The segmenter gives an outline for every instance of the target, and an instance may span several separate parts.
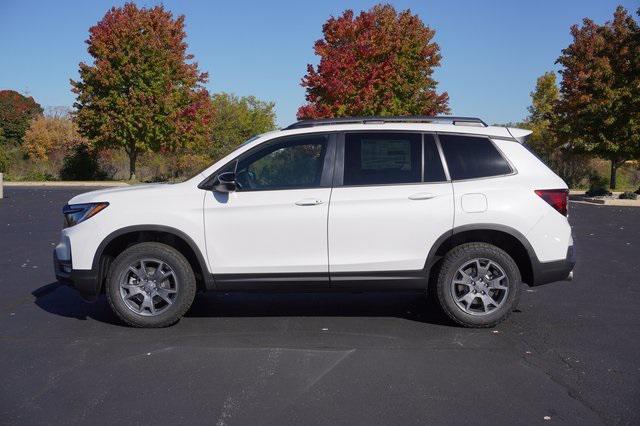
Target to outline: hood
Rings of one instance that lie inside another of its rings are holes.
[[[144,184],[122,187],[116,187],[105,189],[92,191],[80,194],[70,199],[68,204],[78,204],[94,202],[109,202],[116,198],[120,198],[123,196],[134,196],[140,193],[148,193],[160,191],[166,191],[167,189],[175,187],[182,184]]]

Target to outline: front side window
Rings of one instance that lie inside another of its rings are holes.
[[[484,137],[476,137],[456,135],[446,135],[440,134],[439,137],[445,157],[450,175],[452,180],[458,180],[478,178],[496,176],[510,174],[512,170],[508,163],[489,139]]]
[[[403,133],[384,133],[351,133],[345,135],[345,151],[343,185],[361,185],[394,184],[421,182],[422,152],[421,134]]]
[[[238,191],[263,190],[269,190],[319,187],[321,179],[328,135],[312,135],[298,138],[293,138],[271,144],[250,154],[239,160],[236,169],[236,180],[239,185]]]

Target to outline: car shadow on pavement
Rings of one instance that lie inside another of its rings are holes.
[[[37,306],[45,311],[55,315],[82,320],[89,318],[102,322],[114,325],[123,325],[111,311],[104,296],[99,297],[95,303],[85,302],[75,290],[65,285],[56,282],[52,282],[37,289],[31,293],[35,298],[34,302]]]
[[[287,293],[231,292],[229,293],[211,293],[198,295],[185,317],[392,317],[437,325],[452,325],[451,321],[444,315],[432,300],[428,300],[423,293],[408,292],[326,293]]]
[[[185,317],[239,317],[392,317],[437,325],[452,325],[451,321],[445,317],[433,301],[427,299],[422,293],[406,292],[346,293],[269,293],[240,292],[236,293],[216,293],[198,294]],[[55,315],[82,320],[90,319],[114,325],[123,325],[111,311],[104,296],[100,296],[94,303],[84,301],[75,290],[57,282],[53,282],[39,288],[32,292],[37,306],[45,311]]]

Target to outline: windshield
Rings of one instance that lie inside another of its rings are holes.
[[[176,183],[186,181],[191,179],[195,177],[208,168],[212,164],[218,160],[213,160],[210,164],[203,168],[198,170],[197,172],[193,172],[191,173],[172,180],[171,183]],[[264,133],[253,136],[241,143],[238,147],[239,148],[246,145],[262,136]]]

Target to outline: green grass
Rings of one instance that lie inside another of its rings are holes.
[[[640,188],[640,164],[637,162],[627,162],[624,166],[620,167],[617,172],[617,180],[616,191],[629,191],[634,192]],[[597,174],[609,180],[610,172],[610,162],[605,160],[595,159],[592,162],[592,167]]]

